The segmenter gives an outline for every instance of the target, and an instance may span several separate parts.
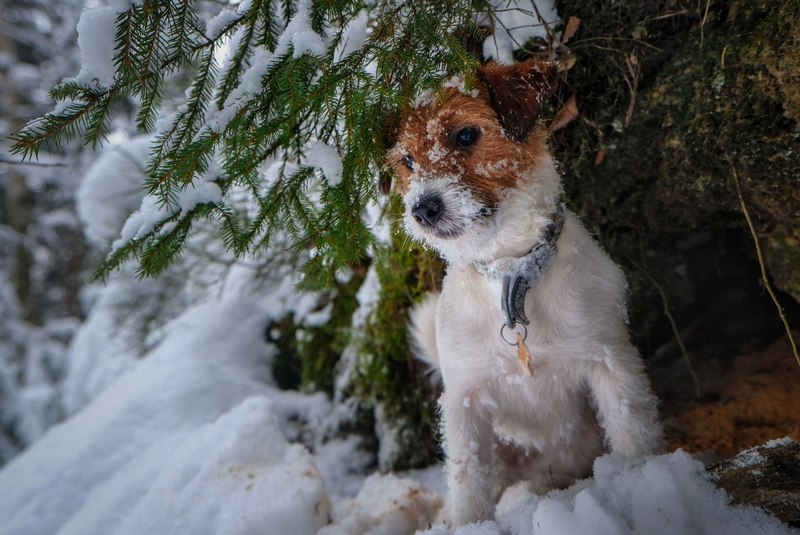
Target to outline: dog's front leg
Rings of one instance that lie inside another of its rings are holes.
[[[445,391],[441,399],[445,445],[447,455],[446,468],[448,491],[444,515],[444,521],[454,527],[480,520],[492,519],[494,515],[494,500],[497,483],[497,471],[494,466],[494,437],[491,411],[472,393]]]
[[[618,452],[629,457],[636,457],[660,452],[662,446],[662,430],[657,418],[656,400],[636,350],[631,346],[613,348],[605,347],[605,360],[592,365],[589,381],[596,405],[600,422],[605,431],[607,443],[613,452]]]

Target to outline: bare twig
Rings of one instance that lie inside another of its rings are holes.
[[[704,13],[702,19],[700,23],[700,33],[701,31],[700,47],[702,50],[704,39],[704,28],[707,22],[711,0],[707,0]]]
[[[551,50],[553,46],[557,41],[556,37],[548,24],[540,12],[536,2],[532,0],[531,3],[535,12],[537,17],[543,25],[546,32],[548,36],[549,44]]]
[[[625,115],[624,126],[629,126],[632,120],[636,102],[638,89],[639,78],[641,70],[636,53],[632,53],[626,57],[626,64],[628,72],[624,77],[626,83],[629,87],[630,93],[630,99],[628,108]]]
[[[694,392],[696,399],[700,399],[702,394],[699,378],[693,367],[690,356],[683,342],[681,335],[671,311],[667,295],[663,288],[649,272],[641,241],[639,245],[642,266],[641,271],[650,282],[659,294],[662,302],[663,311],[669,322],[675,339],[692,379],[694,387]]]
[[[764,285],[775,305],[788,337],[792,348],[793,354],[799,366],[800,364],[800,356],[789,324],[782,307],[768,279],[764,258],[760,245],[758,235],[748,209],[744,200],[739,177],[737,169],[733,160],[727,153],[726,158],[731,167],[738,198],[741,208],[753,239]]]
[[[676,11],[664,13],[649,19],[649,21],[656,21],[665,19],[679,16],[683,16],[689,14],[689,9],[682,9]]]
[[[693,367],[689,354],[684,344],[676,323],[670,309],[668,298],[662,286],[653,279],[649,274],[645,273],[659,294],[662,301],[663,311],[669,322],[674,336],[692,379],[694,387],[695,398],[700,399],[702,394],[699,378]]]
[[[68,167],[68,164],[60,162],[41,162],[25,161],[13,160],[1,157],[0,158],[0,163],[12,165],[21,165],[39,167]]]

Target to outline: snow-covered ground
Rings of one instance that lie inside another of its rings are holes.
[[[273,384],[268,365],[275,350],[264,341],[264,330],[275,309],[275,293],[253,293],[242,282],[216,301],[193,306],[168,326],[161,342],[144,358],[135,362],[73,416],[55,427],[0,471],[0,535],[145,533],[237,534],[264,533],[287,534],[404,534],[420,530],[431,535],[451,533],[446,527],[433,525],[444,496],[440,467],[410,474],[367,473],[371,456],[360,450],[358,438],[336,435],[337,424],[347,410],[324,397],[280,390]],[[710,483],[701,463],[685,453],[679,452],[647,459],[627,460],[611,455],[596,460],[595,477],[540,498],[520,486],[509,489],[498,504],[496,520],[459,528],[457,534],[667,533],[788,534],[792,531],[759,510],[727,506],[727,496]]]

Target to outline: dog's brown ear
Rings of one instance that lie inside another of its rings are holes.
[[[558,79],[558,70],[556,63],[530,60],[513,65],[485,64],[477,70],[476,77],[486,88],[490,106],[495,110],[501,125],[509,136],[516,141],[520,142],[524,140],[536,124],[536,120],[543,105],[553,93]]]

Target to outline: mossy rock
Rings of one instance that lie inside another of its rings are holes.
[[[709,466],[708,469],[715,484],[728,492],[734,504],[754,506],[767,511],[794,528],[800,528],[800,489],[797,484],[800,479],[800,443],[787,439],[783,439],[744,451],[732,458]]]
[[[576,97],[581,117],[553,136],[554,147],[561,164],[570,203],[616,260],[625,266],[632,284],[633,327],[645,338],[660,328],[661,300],[653,285],[660,286],[672,310],[688,324],[702,311],[697,301],[712,290],[719,295],[706,297],[728,302],[722,294],[740,290],[763,295],[753,239],[739,204],[734,178],[736,174],[764,250],[768,272],[775,285],[796,300],[800,300],[800,134],[798,123],[800,70],[800,1],[768,2],[729,1],[706,4],[624,0],[616,3],[563,0],[557,6],[562,17],[576,16],[583,19],[577,36],[568,43],[576,60],[561,89],[561,98]],[[713,263],[717,272],[704,279],[691,272],[707,270]],[[660,335],[661,344],[669,334]]]

